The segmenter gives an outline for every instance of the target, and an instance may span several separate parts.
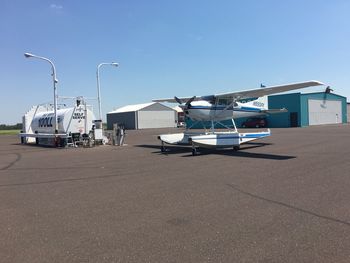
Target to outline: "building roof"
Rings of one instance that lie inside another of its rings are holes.
[[[164,105],[158,102],[152,102],[148,103],[138,104],[132,105],[128,105],[117,109],[107,113],[110,114],[117,113],[134,112],[144,110],[161,111],[168,110],[166,111],[172,110],[170,111],[175,111],[174,109]]]
[[[330,93],[326,93],[323,91],[317,91],[315,92],[301,92],[285,93],[280,93],[276,94],[268,95],[268,97],[272,97],[276,96],[276,97],[280,96],[295,95],[297,94],[301,96],[305,96],[320,95],[324,95],[324,94],[338,97],[347,98],[343,96],[332,92]]]
[[[129,105],[119,108],[107,113],[114,113],[129,112],[133,112],[137,111],[157,103],[155,102],[150,102],[152,103],[147,103],[139,104]]]
[[[173,109],[179,113],[179,112],[183,112],[182,108],[178,107],[180,106],[175,106]]]
[[[324,91],[322,92],[311,92],[301,93],[301,95],[305,95],[304,96],[317,94],[326,95],[331,95],[339,97],[346,98],[346,97],[332,92],[328,93],[325,93]]]

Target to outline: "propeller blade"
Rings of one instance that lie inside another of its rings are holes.
[[[178,102],[181,106],[182,102],[179,98],[175,96],[174,98],[176,101],[177,102]]]
[[[197,96],[193,96],[192,98],[187,101],[185,105],[186,105],[186,107],[190,106],[191,102],[193,102],[196,97]]]

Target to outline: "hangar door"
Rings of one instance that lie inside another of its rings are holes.
[[[309,99],[308,101],[309,117],[309,125],[332,124],[337,123],[341,123],[342,121],[342,105],[341,101],[329,100],[315,100]]]
[[[153,128],[161,128],[172,127],[176,127],[175,116],[175,112],[173,111],[138,111],[138,129]]]

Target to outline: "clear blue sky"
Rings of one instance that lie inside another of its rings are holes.
[[[1,92],[0,123],[13,124],[21,121],[21,117],[31,106],[52,100],[53,96],[51,70],[48,63],[35,59],[25,59],[22,53],[29,52],[50,58],[56,64],[58,79],[58,93],[62,96],[96,96],[96,67],[100,62],[120,62],[120,68],[105,66],[100,70],[103,113],[124,105],[149,102],[153,98],[200,95],[260,87],[260,83],[272,85],[315,79],[331,85],[335,93],[350,97],[350,0],[323,1],[319,0],[274,0],[221,1],[203,0],[146,0],[115,1],[51,0],[2,0],[0,4],[0,58],[0,88]],[[310,91],[318,91],[322,88],[315,88]]]

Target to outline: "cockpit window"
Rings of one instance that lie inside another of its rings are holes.
[[[228,105],[232,103],[232,100],[231,99],[221,98],[218,100],[218,104],[221,105]]]

